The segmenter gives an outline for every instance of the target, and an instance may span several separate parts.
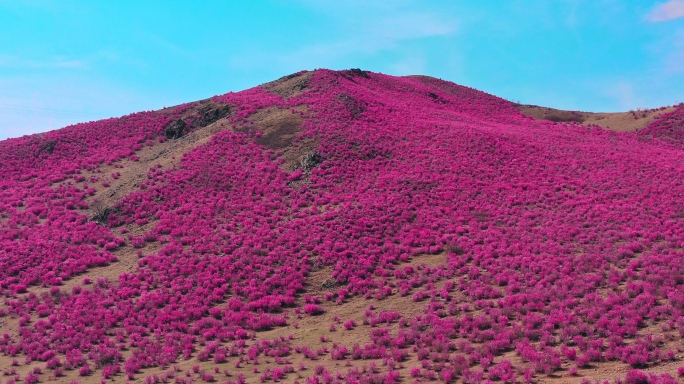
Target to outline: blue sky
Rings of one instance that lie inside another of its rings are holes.
[[[449,80],[520,102],[573,110],[614,111],[673,104],[684,101],[684,0],[657,1],[643,0],[477,0],[413,1],[406,0],[188,1],[140,1],[0,0],[0,139],[59,128],[69,124],[154,109],[248,88],[300,70],[320,68],[342,69],[355,67],[395,75],[424,74]]]

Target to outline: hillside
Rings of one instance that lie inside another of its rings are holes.
[[[518,105],[480,91],[425,76],[396,77],[358,70],[318,70],[297,73],[255,88],[169,108],[67,127],[59,130],[0,142],[0,334],[0,365],[6,382],[229,382],[369,383],[428,382],[581,383],[625,378],[628,383],[681,383],[684,367],[684,104],[636,114],[588,114]]]

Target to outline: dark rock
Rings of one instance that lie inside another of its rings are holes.
[[[45,152],[49,154],[52,154],[54,150],[57,143],[57,141],[55,140],[49,140],[51,141],[47,141],[41,144],[40,149],[43,152]]]
[[[177,139],[183,136],[183,134],[187,128],[187,125],[184,120],[180,119],[176,119],[178,120],[173,121],[166,126],[164,130],[166,137],[170,139]]]
[[[358,68],[353,68],[347,71],[349,73],[354,76],[366,78],[368,79],[369,77],[368,73]]]
[[[341,94],[336,97],[344,104],[344,105],[349,112],[352,116],[354,118],[358,117],[360,114],[364,112],[366,108],[365,105],[354,98],[346,94]]]
[[[308,153],[300,160],[300,167],[305,170],[310,170],[314,168],[320,164],[324,160],[321,154],[317,150],[312,152]]]
[[[208,106],[200,109],[201,117],[200,121],[196,122],[199,127],[203,127],[213,123],[227,116],[231,113],[231,108],[227,105],[223,105],[215,107]]]

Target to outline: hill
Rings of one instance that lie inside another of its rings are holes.
[[[170,108],[70,126],[60,130],[0,142],[0,329],[0,366],[8,380],[82,382],[308,382],[506,382],[575,383],[626,378],[627,382],[673,382],[684,365],[684,104],[633,116],[628,125],[622,114],[601,116],[518,105],[483,92],[425,76],[394,77],[355,69],[342,71],[322,70],[299,72],[259,87]]]

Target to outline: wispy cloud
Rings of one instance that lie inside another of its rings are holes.
[[[653,70],[657,72],[661,78],[672,80],[676,78],[684,79],[681,74],[684,74],[684,27],[680,27],[676,29],[668,28],[667,33],[643,46],[644,51],[654,60],[654,64],[657,63]]]
[[[652,22],[660,22],[667,21],[684,17],[684,0],[671,0],[664,3],[658,3],[649,13],[646,17],[646,19]]]
[[[680,28],[674,35],[671,44],[666,51],[665,68],[667,75],[679,75],[684,74],[684,28]]]
[[[371,23],[361,22],[356,33],[347,35],[339,41],[323,45],[304,48],[304,50],[310,49],[314,51],[326,50],[325,46],[338,55],[342,55],[357,52],[371,53],[396,47],[400,42],[417,39],[455,34],[457,27],[457,23],[454,19],[448,21],[433,14],[398,14],[381,18]]]
[[[86,67],[87,63],[83,60],[71,59],[59,56],[43,59],[29,59],[8,55],[0,55],[0,67],[25,68],[53,68],[74,69]]]
[[[390,2],[350,0],[344,3],[334,2],[312,2],[302,0],[303,4],[321,14],[327,19],[333,36],[322,42],[310,42],[302,44],[288,51],[274,52],[255,50],[249,54],[234,55],[228,60],[230,67],[248,70],[261,66],[277,67],[281,72],[320,68],[342,68],[348,66],[357,66],[360,61],[376,56],[380,53],[393,54],[404,58],[396,61],[386,68],[396,74],[413,73],[424,70],[425,65],[424,58],[410,58],[400,49],[405,43],[417,40],[451,36],[459,33],[460,19],[452,15],[406,7],[409,3],[405,1]],[[350,11],[358,8],[358,12]]]
[[[100,62],[112,63],[116,65],[120,64],[124,66],[132,67],[138,69],[144,69],[148,68],[148,64],[142,59],[136,57],[132,55],[127,55],[115,49],[106,48],[99,51],[95,54],[91,55],[92,60],[100,65]]]
[[[433,13],[416,14],[412,13],[404,13],[386,17],[366,26],[364,32],[370,35],[369,37],[385,44],[391,44],[402,40],[438,36],[450,35],[456,33],[458,22],[454,19],[449,19]]]
[[[370,53],[393,48],[398,44],[404,41],[425,38],[452,35],[457,32],[459,22],[455,18],[433,13],[423,12],[395,11],[371,18],[362,17],[352,20],[345,19],[337,21],[349,32],[339,39],[329,43],[309,46],[302,49],[317,54],[327,50],[336,55],[342,55],[357,52]]]
[[[605,95],[616,101],[618,106],[623,110],[628,110],[643,107],[643,99],[637,95],[637,91],[635,89],[635,85],[630,81],[622,80],[618,80],[606,86]]]

